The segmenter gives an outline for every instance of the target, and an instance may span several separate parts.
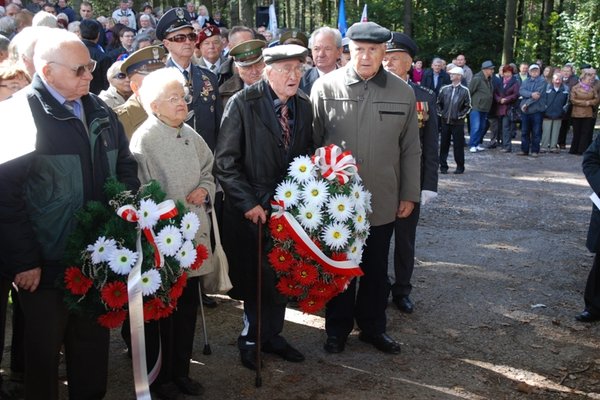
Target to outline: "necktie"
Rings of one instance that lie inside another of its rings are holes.
[[[194,93],[193,92],[192,82],[190,80],[190,75],[188,71],[187,70],[183,70],[182,72],[184,76],[186,83],[186,85],[188,89],[190,94]]]
[[[63,104],[68,111],[78,118],[80,118],[77,108],[78,104],[74,101],[70,101],[66,100]]]
[[[215,73],[214,72],[216,71],[216,65],[214,64],[212,64],[210,68],[211,72]]]
[[[282,129],[282,135],[285,148],[287,150],[289,146],[291,137],[290,134],[290,129],[288,121],[289,121],[289,110],[287,105],[283,104],[281,107],[280,112],[279,122]]]

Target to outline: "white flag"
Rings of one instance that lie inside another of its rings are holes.
[[[269,30],[275,38],[278,29],[276,12],[274,3],[272,3],[269,7]]]
[[[365,4],[363,9],[361,18],[360,22],[368,22],[367,11],[367,4]]]

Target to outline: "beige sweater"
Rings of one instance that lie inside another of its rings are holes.
[[[186,203],[185,199],[188,194],[197,188],[204,188],[208,192],[210,200],[214,200],[215,182],[212,174],[213,162],[213,154],[203,139],[192,128],[185,124],[180,128],[173,128],[165,124],[151,114],[146,121],[136,130],[131,139],[130,148],[138,163],[138,175],[142,184],[146,183],[153,179],[159,182],[169,199],[182,201],[190,211],[195,212],[200,220],[200,228],[195,238],[197,244],[203,244],[209,251],[209,257],[198,271],[190,272],[189,276],[205,275],[213,270],[212,262],[210,258],[211,249],[210,240],[211,223],[207,211],[209,204],[201,207]]]

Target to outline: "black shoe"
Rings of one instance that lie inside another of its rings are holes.
[[[153,398],[157,398],[163,400],[173,400],[182,399],[181,393],[176,385],[172,381],[164,384],[154,385],[151,386],[151,391]]]
[[[393,302],[397,307],[399,310],[405,313],[409,314],[413,312],[414,310],[414,305],[409,296],[401,296],[393,298]]]
[[[270,344],[266,344],[261,348],[264,352],[278,355],[282,358],[287,361],[294,362],[301,362],[305,360],[304,355],[287,343],[283,349],[274,349]]]
[[[463,174],[464,172],[464,168],[458,168],[452,173],[457,174]]]
[[[340,353],[344,351],[346,342],[346,340],[335,336],[328,336],[328,337],[324,345],[324,350],[329,353],[334,354]]]
[[[182,393],[189,395],[197,396],[203,394],[204,390],[203,386],[197,381],[185,376],[181,377],[177,377],[172,380]]]
[[[368,335],[362,332],[359,335],[359,340],[364,342],[369,343],[379,350],[385,353],[392,354],[400,354],[401,350],[400,344],[394,340],[388,335],[384,333],[373,335]]]
[[[213,308],[217,307],[217,303],[214,299],[203,293],[201,297],[202,297],[202,301],[203,305],[209,308]]]
[[[240,356],[243,367],[244,366],[249,369],[254,370],[258,369],[257,368],[257,355],[256,351],[253,347],[252,349],[240,349]],[[262,367],[262,362],[261,365]]]
[[[587,310],[584,310],[583,312],[575,317],[576,320],[580,322],[590,323],[592,322],[599,321],[600,319],[600,315],[594,314]]]
[[[440,169],[440,173],[443,174],[448,174],[448,169]]]

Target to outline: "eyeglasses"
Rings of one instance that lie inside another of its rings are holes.
[[[304,67],[299,65],[299,66],[294,67],[290,67],[288,66],[284,68],[272,67],[274,70],[287,76],[291,76],[292,72],[296,74],[294,75],[302,76],[304,72]]]
[[[190,94],[186,94],[182,97],[177,95],[172,96],[167,99],[162,99],[162,101],[164,101],[168,102],[173,105],[177,104],[183,100],[186,104],[190,104],[192,101],[192,95]]]
[[[113,76],[114,79],[122,80],[126,78],[128,76],[124,73],[120,72]]]
[[[88,64],[76,66],[70,66],[59,62],[53,61],[48,62],[48,64],[57,64],[69,69],[75,72],[76,76],[79,77],[83,76],[85,72],[93,73],[95,69],[97,64],[95,60],[91,60]]]
[[[184,34],[179,34],[174,36],[170,38],[166,38],[166,40],[173,42],[180,43],[182,43],[186,41],[186,39],[190,41],[195,42],[197,38],[197,34],[193,32],[192,33]]]

